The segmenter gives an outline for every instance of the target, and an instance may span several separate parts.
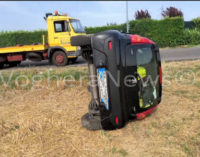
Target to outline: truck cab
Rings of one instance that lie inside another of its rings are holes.
[[[57,65],[62,64],[63,60],[65,59],[64,56],[59,54],[57,58],[56,55],[54,58],[53,54],[54,52],[59,50],[65,52],[67,56],[67,59],[72,61],[73,62],[75,61],[80,54],[80,48],[76,46],[71,46],[70,38],[73,36],[84,35],[86,34],[84,29],[82,25],[81,24],[80,20],[68,16],[67,14],[61,15],[56,11],[54,15],[50,13],[47,13],[45,19],[47,23],[48,33],[48,47],[49,45],[48,56],[53,59],[51,59],[52,62]]]

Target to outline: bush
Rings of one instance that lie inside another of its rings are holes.
[[[156,42],[160,47],[164,47],[168,46],[172,47],[183,44],[184,43],[183,38],[184,25],[184,21],[183,18],[179,17],[176,17],[172,18],[166,18],[162,20],[142,19],[138,20],[134,20],[130,21],[130,28],[129,32],[132,34],[136,34],[147,37]],[[107,30],[113,29],[117,30],[121,30],[124,32],[126,32],[126,24],[120,24],[122,25],[110,26],[94,27],[86,28],[86,32],[89,34],[91,33],[95,33]]]
[[[183,41],[184,39],[184,45],[186,45],[190,44],[195,45],[200,44],[200,31],[197,29],[191,29],[193,30],[189,29],[185,29],[184,32],[184,36]]]
[[[20,44],[25,45],[29,45],[35,43],[42,43],[42,37],[43,33],[47,38],[47,31],[43,30],[39,30],[37,31],[21,31],[5,32],[0,32],[0,47],[16,46],[16,45]]]
[[[139,34],[139,35],[147,37],[154,41],[161,47],[165,47],[167,46],[172,47],[183,44],[183,40],[184,22],[183,18],[177,17],[173,18],[166,18],[162,20],[155,20],[147,19],[132,21],[130,23],[130,32],[133,34]]]
[[[184,28],[187,29],[194,29],[195,27],[195,25],[193,21],[184,21]]]
[[[142,11],[144,10],[139,10],[141,11],[137,10],[139,11],[135,12],[135,19],[139,20],[140,19],[151,19],[151,16],[149,12],[147,11],[149,10]]]
[[[194,24],[194,27],[199,30],[200,30],[200,17],[196,18],[192,20]]]
[[[166,10],[163,10],[161,14],[163,17],[178,17],[176,16],[180,17],[183,17],[183,15],[182,11],[177,9],[178,8],[172,7],[168,7],[170,8],[166,8]]]
[[[119,25],[111,25],[107,26],[95,27],[86,27],[85,30],[87,34],[93,34],[104,31],[109,30],[118,30],[122,32],[125,32],[126,30],[126,24],[121,24]]]

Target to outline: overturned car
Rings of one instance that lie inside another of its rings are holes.
[[[111,30],[92,35],[76,36],[71,38],[71,44],[74,46],[81,46],[81,55],[87,60],[88,64],[90,79],[90,84],[89,89],[91,93],[92,99],[89,105],[89,112],[82,117],[82,126],[90,130],[107,129],[111,129],[122,128],[130,119],[142,119],[153,112],[161,101],[162,89],[162,73],[160,55],[158,46],[152,41],[147,38],[136,35],[121,33],[119,31]]]

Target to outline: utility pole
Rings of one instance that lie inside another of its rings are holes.
[[[126,21],[127,29],[127,33],[129,33],[129,26],[128,13],[128,1],[126,1]]]

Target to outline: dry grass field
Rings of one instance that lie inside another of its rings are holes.
[[[200,60],[195,61],[173,62],[163,63],[163,97],[162,102],[156,111],[150,116],[142,120],[136,120],[129,123],[122,129],[111,131],[89,131],[81,127],[81,116],[87,112],[88,104],[90,100],[90,95],[87,89],[88,81],[86,76],[80,83],[80,75],[87,76],[87,66],[79,67],[73,67],[51,68],[51,76],[56,74],[60,78],[72,74],[76,81],[70,81],[70,79],[64,82],[61,80],[57,82],[56,77],[52,77],[48,83],[47,77],[49,68],[45,67],[14,69],[1,70],[0,85],[0,157],[9,156],[30,156],[53,157],[57,156],[82,157],[101,157],[105,156],[116,157],[120,156],[135,157],[187,157],[200,157]],[[36,74],[34,85],[31,78]],[[23,77],[17,77],[23,74]],[[9,76],[12,72],[12,77]]]

